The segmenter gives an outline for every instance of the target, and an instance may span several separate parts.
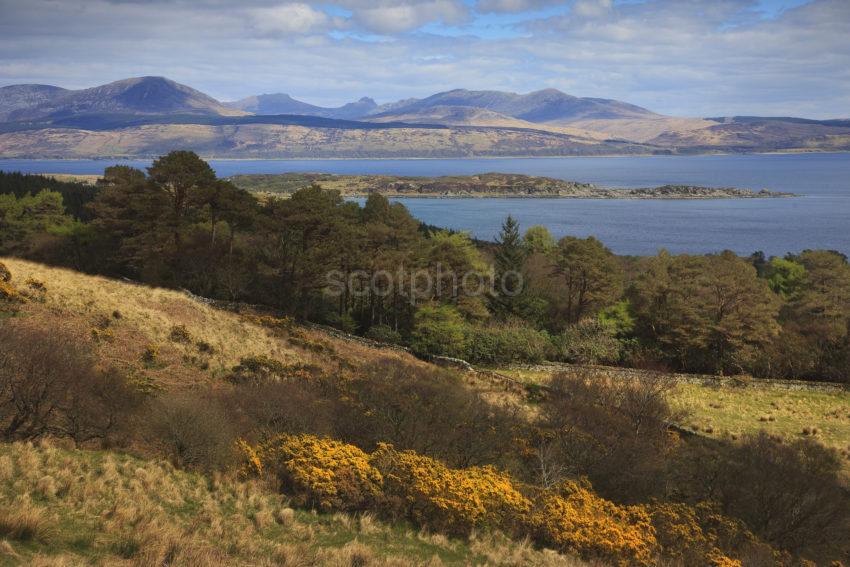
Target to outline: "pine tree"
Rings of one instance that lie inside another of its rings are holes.
[[[523,271],[525,256],[525,251],[519,229],[519,223],[509,214],[503,224],[497,243],[494,268],[495,276],[491,306],[495,314],[503,318],[520,314],[524,300],[525,291]]]

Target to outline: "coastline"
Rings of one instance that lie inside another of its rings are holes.
[[[783,149],[785,150],[743,152],[723,151],[684,153],[658,153],[563,155],[509,155],[501,156],[487,155],[443,157],[267,157],[263,158],[251,157],[222,157],[199,154],[201,158],[208,161],[229,162],[267,162],[298,161],[321,162],[344,161],[446,161],[535,159],[536,160],[583,159],[598,158],[602,159],[621,158],[687,158],[721,156],[758,156],[817,155],[850,155],[850,150],[831,150],[827,151]],[[108,156],[86,157],[14,157],[0,156],[0,161],[51,162],[108,161],[146,161],[156,159],[160,155],[148,156]]]

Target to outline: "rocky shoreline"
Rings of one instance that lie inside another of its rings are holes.
[[[563,198],[586,199],[654,199],[683,200],[775,198],[797,197],[795,194],[769,191],[765,189],[758,191],[730,187],[718,188],[689,185],[665,185],[660,187],[627,189],[602,187],[594,184],[543,177],[514,174],[490,173],[469,176],[415,177],[376,175],[341,175],[308,173],[238,175],[228,178],[236,185],[252,192],[286,195],[315,183],[325,188],[337,190],[345,197],[365,197],[375,192],[388,197],[421,198]]]

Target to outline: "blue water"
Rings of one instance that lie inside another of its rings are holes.
[[[800,198],[778,199],[685,201],[632,201],[553,199],[400,199],[416,217],[428,223],[468,231],[478,238],[494,238],[505,215],[512,213],[524,227],[542,223],[557,237],[565,235],[596,236],[619,254],[651,254],[663,247],[674,253],[704,253],[730,249],[744,255],[759,249],[772,256],[812,248],[834,249],[850,255],[850,154],[830,154],[580,158],[405,160],[211,160],[211,164],[220,177],[241,173],[316,172],[355,174],[442,175],[482,173],[491,171],[549,176],[615,187],[649,187],[669,183],[771,190],[798,193]],[[118,162],[145,168],[150,161],[119,162],[104,160],[59,161],[0,160],[0,170],[12,171],[91,174],[101,173],[105,166]]]

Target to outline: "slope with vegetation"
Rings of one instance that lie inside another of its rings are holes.
[[[696,492],[702,485],[677,477],[698,470],[704,451],[722,456],[732,448],[678,448],[664,429],[665,404],[658,398],[629,405],[636,385],[562,380],[559,389],[573,394],[547,399],[538,420],[488,402],[455,376],[404,356],[336,343],[336,353],[361,352],[336,369],[283,364],[267,355],[243,359],[224,377],[183,358],[142,355],[142,369],[155,378],[163,368],[181,382],[133,378],[109,343],[123,344],[124,338],[75,333],[73,319],[87,316],[97,297],[90,298],[91,285],[122,288],[129,304],[126,319],[156,337],[157,320],[131,308],[134,301],[153,304],[173,323],[184,321],[189,311],[207,312],[208,306],[196,302],[176,306],[156,294],[179,295],[11,261],[11,279],[21,290],[6,300],[1,340],[7,348],[0,360],[4,435],[7,440],[66,438],[78,446],[107,446],[167,460],[170,465],[117,455],[16,444],[1,449],[6,511],[0,522],[8,562],[125,558],[143,565],[163,557],[176,564],[305,562],[375,564],[429,561],[504,564],[573,565],[576,560],[505,540],[501,533],[597,561],[616,564],[655,564],[659,557],[734,566],[736,556],[764,564],[792,564],[714,504],[652,503],[647,496],[673,481]],[[841,509],[828,470],[829,457],[806,445],[807,461],[758,451],[758,438],[739,454],[784,468],[780,489],[808,500],[820,515],[767,535],[796,549],[811,549],[815,539],[792,540],[816,526],[826,538]],[[296,328],[282,320],[220,312],[217,324],[228,337],[227,319],[250,318],[240,337],[264,334],[289,343]],[[173,324],[166,342],[186,345],[188,329]],[[260,478],[261,485],[242,484],[228,476],[241,461],[242,475]],[[674,455],[685,463],[647,484]],[[388,528],[373,517],[427,531],[423,536],[404,528]],[[173,466],[213,474],[212,481],[173,470]],[[788,483],[804,475],[818,477],[816,485]],[[43,275],[56,284],[36,285],[33,275]],[[678,541],[679,530],[689,530],[693,540]],[[18,284],[13,269],[30,279]],[[275,488],[291,499],[288,503],[273,494]],[[588,473],[595,486],[575,475]],[[741,461],[730,453],[727,466]],[[297,510],[320,510],[319,517]],[[198,528],[197,513],[208,519]],[[722,467],[720,474],[742,474]]]
[[[0,431],[7,442],[62,438],[82,447],[125,451],[208,475],[241,473],[292,499],[292,506],[362,514],[465,540],[473,533],[497,533],[528,544],[517,552],[619,564],[797,565],[804,559],[845,560],[850,507],[839,454],[811,435],[788,441],[756,430],[733,439],[678,435],[669,427],[680,420],[664,372],[647,381],[567,373],[553,377],[549,389],[508,389],[483,377],[434,367],[401,349],[382,349],[305,328],[300,321],[318,321],[389,343],[406,345],[419,356],[455,355],[490,365],[551,359],[573,362],[611,361],[639,367],[664,366],[691,371],[846,380],[850,264],[836,252],[812,251],[784,258],[741,258],[732,254],[618,258],[594,238],[554,240],[542,226],[525,232],[509,217],[496,243],[475,243],[466,235],[421,226],[404,207],[372,194],[362,206],[317,186],[261,201],[216,175],[191,152],[175,152],[156,160],[146,172],[127,167],[109,167],[80,219],[66,213],[60,194],[49,192],[0,199],[0,251],[9,257],[0,273],[3,315],[0,326]],[[224,302],[225,311],[180,289]],[[475,278],[485,286],[479,294],[464,286]]]
[[[493,565],[581,566],[581,561],[541,553],[498,537],[483,537],[465,541],[430,535],[399,524],[391,526],[368,514],[316,513],[291,507],[286,499],[258,484],[221,477],[210,478],[177,470],[165,461],[143,460],[115,452],[68,450],[46,440],[37,444],[15,443],[0,446],[0,562],[5,565],[56,565],[101,564],[213,566],[218,565],[382,566],[445,565],[489,562]]]

